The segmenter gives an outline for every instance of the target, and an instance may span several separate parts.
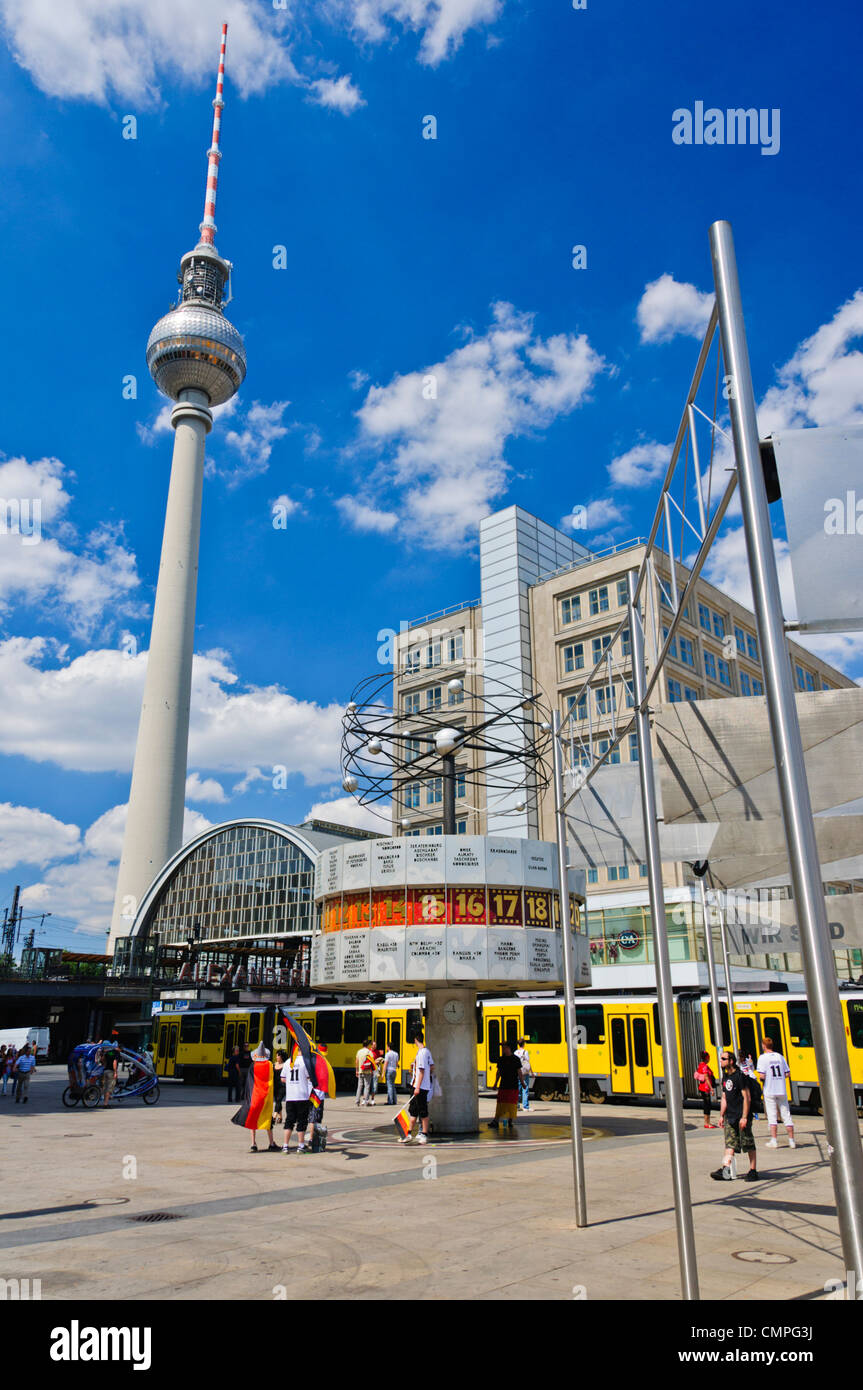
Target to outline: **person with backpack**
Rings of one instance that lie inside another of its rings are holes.
[[[712,1095],[717,1083],[709,1063],[709,1054],[706,1050],[700,1053],[700,1062],[694,1074],[694,1079],[697,1084],[703,1107],[705,1129],[714,1129],[718,1127],[710,1121]]]

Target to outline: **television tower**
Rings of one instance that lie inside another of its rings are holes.
[[[214,422],[210,407],[229,401],[242,384],[247,366],[242,337],[224,315],[222,306],[230,301],[230,263],[215,250],[215,217],[227,26],[223,23],[203,219],[198,244],[181,258],[178,302],[151,330],[147,348],[147,365],[159,389],[176,402],[171,418],[174,446],[145,685],[132,776],[129,804],[108,947],[111,952],[117,936],[128,935],[142,897],[155,876],[182,844],[205,439]]]

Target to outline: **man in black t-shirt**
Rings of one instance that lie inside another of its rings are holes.
[[[744,1181],[756,1181],[759,1177],[756,1167],[756,1149],[752,1131],[752,1110],[751,1097],[747,1076],[740,1070],[733,1052],[729,1050],[723,1050],[720,1059],[722,1069],[720,1119],[724,1125],[725,1151],[722,1167],[709,1174],[715,1180],[733,1179],[736,1175],[734,1165],[734,1155],[742,1151],[749,1156],[749,1172],[745,1175]]]

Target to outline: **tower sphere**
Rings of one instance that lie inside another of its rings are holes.
[[[244,380],[246,369],[246,355],[242,337],[220,310],[208,304],[184,301],[158,321],[150,333],[147,349],[147,365],[159,389],[172,399],[179,400],[181,391],[191,388],[202,390],[208,395],[210,405],[223,404],[235,394]]]

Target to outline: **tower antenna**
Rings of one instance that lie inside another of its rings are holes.
[[[199,228],[201,243],[214,247],[216,230],[215,213],[219,166],[221,155],[219,144],[220,138],[221,112],[224,105],[223,93],[226,47],[226,39],[228,26],[226,21],[222,26],[216,95],[213,100],[214,114],[211,145],[208,151],[208,167],[205,199],[204,218]]]

